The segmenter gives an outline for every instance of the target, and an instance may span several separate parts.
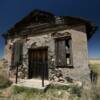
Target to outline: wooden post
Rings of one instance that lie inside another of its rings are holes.
[[[42,87],[44,87],[44,72],[45,60],[45,52],[43,50],[42,55]]]
[[[43,63],[42,70],[42,87],[44,87],[44,65]]]
[[[18,64],[16,64],[16,83],[15,81],[16,85],[18,81]]]

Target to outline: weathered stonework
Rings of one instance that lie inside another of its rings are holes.
[[[11,41],[10,39],[7,44],[5,50],[6,48],[6,57],[5,57],[8,62],[8,66],[12,65],[11,64],[11,48],[8,47],[11,45],[13,45],[13,43],[19,40],[20,40],[24,41],[23,48],[23,63],[20,67],[19,65],[18,73],[18,77],[23,79],[24,78],[28,78],[28,50],[31,48],[46,47],[48,47],[48,64],[49,76],[49,80],[54,81],[58,81],[65,82],[66,77],[71,77],[72,79],[79,80],[83,80],[81,79],[85,77],[84,76],[89,74],[88,62],[87,49],[87,39],[85,31],[85,26],[78,26],[80,27],[75,27],[71,29],[68,29],[61,31],[56,32],[56,38],[61,36],[68,36],[70,35],[72,39],[72,52],[73,64],[73,68],[56,68],[55,63],[55,39],[55,35],[51,35],[55,33],[52,32],[48,34],[44,34],[38,35],[31,37],[33,36],[28,36],[26,41],[21,38],[16,38]],[[13,74],[15,75],[10,75],[10,77],[13,76],[13,78],[16,74],[16,71],[12,69],[9,69],[11,73],[9,74]]]
[[[66,68],[68,69],[65,68],[62,70],[66,77],[67,75],[77,80],[79,79],[80,80],[84,79],[84,77],[88,77],[86,78],[89,79],[89,73],[90,73],[88,65],[88,57],[87,42],[87,38],[86,33],[85,26],[77,26],[79,27],[74,27],[73,29],[61,31],[63,32],[67,32],[71,33],[72,41],[72,49],[73,63],[73,67],[75,68],[70,69]]]
[[[31,58],[29,55],[29,50],[37,49],[45,47],[47,48],[47,51],[44,50],[46,53],[47,54],[45,58],[47,60],[45,61],[46,67],[48,70],[48,80],[53,81],[61,82],[65,82],[68,80],[72,81],[73,80],[81,80],[81,81],[89,79],[88,57],[87,42],[95,31],[96,31],[96,26],[94,25],[90,22],[86,20],[79,18],[67,16],[54,16],[53,14],[46,12],[35,10],[21,21],[14,26],[14,27],[10,29],[4,37],[7,42],[5,46],[5,59],[8,72],[8,76],[11,78],[15,78],[16,76],[16,67],[11,68],[12,64],[12,57],[14,50],[13,52],[14,43],[15,43],[20,40],[23,44],[23,50],[21,56],[23,59],[18,67],[18,78],[25,79],[29,78],[30,73],[29,72],[29,65],[33,66],[35,61],[33,62],[31,62],[35,59],[38,62],[37,59],[37,58],[33,58],[30,63],[29,61],[29,57]],[[43,62],[42,63],[42,65],[40,64],[38,64],[39,68],[39,73],[41,69],[40,66],[41,65],[42,66],[44,65],[43,59],[45,59],[43,57],[41,58],[38,57],[39,61],[41,61],[39,63]],[[60,41],[60,47],[64,49],[61,49],[57,48],[57,45],[56,40],[59,40],[59,37],[61,41],[63,38],[63,42]],[[39,51],[37,54],[41,55],[39,50],[37,50],[32,56],[38,51]],[[66,62],[68,64],[66,64],[62,66],[63,65],[61,64]],[[60,58],[57,63],[57,57]],[[61,65],[57,65],[57,64],[59,61]],[[60,50],[65,53],[62,53],[60,54]],[[69,59],[70,64],[66,61]],[[33,75],[33,71],[32,68],[30,68],[32,72]],[[56,52],[57,50],[59,51],[59,54],[57,54],[58,52]],[[61,59],[63,59],[64,57],[64,62]],[[37,68],[37,65],[34,67]],[[41,75],[39,74],[41,77],[42,75],[41,73]],[[17,48],[16,51],[18,48],[17,46]],[[35,71],[34,74],[36,71],[35,69]]]

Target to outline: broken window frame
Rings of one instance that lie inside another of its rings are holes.
[[[17,42],[13,43],[12,53],[11,64],[11,68],[15,68],[16,67],[16,63],[17,64],[21,65],[23,60],[23,43],[20,41],[15,41]]]
[[[72,68],[73,67],[73,58],[72,58],[72,39],[71,39],[71,36],[66,36],[66,37],[59,37],[59,38],[55,38],[55,54],[56,54],[56,60],[55,60],[56,67],[61,67],[62,68],[62,67],[65,67],[65,68]],[[67,50],[66,50],[66,41],[68,41],[69,42],[69,48],[68,49],[69,49],[69,53],[67,53]],[[69,64],[67,63],[67,54],[69,54],[69,60],[70,60],[70,63]],[[60,43],[61,45],[60,46],[64,46],[64,47],[59,47],[59,43],[58,42],[62,42],[63,44]],[[61,60],[62,63],[61,64],[59,63],[59,58]],[[62,56],[62,55],[64,55]],[[63,42],[62,41],[63,41]],[[65,45],[65,46],[64,45]],[[63,48],[63,49],[62,49]],[[62,55],[61,54],[62,54]],[[60,56],[59,55],[60,55]],[[63,58],[64,57],[64,58]]]

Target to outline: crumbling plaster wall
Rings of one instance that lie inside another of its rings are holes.
[[[24,43],[23,52],[23,61],[24,59],[23,63],[24,67],[28,68],[28,52],[29,48],[33,48],[34,50],[34,48],[43,47],[48,47],[48,68],[49,72],[51,71],[49,70],[54,67],[55,52],[55,47],[54,40],[51,36],[51,34],[45,34],[43,35],[39,35],[32,37],[32,36],[27,38],[28,40],[28,41]],[[49,73],[49,75],[51,74]]]
[[[4,64],[8,72],[8,77],[10,78],[15,77],[16,73],[16,69],[12,71],[11,68],[11,63],[13,50],[13,43],[17,41],[18,40],[20,40],[20,38],[10,39],[11,38],[7,39],[7,43],[5,44],[4,55],[5,62],[4,63],[6,64]]]
[[[77,80],[82,80],[87,79],[85,80],[89,79],[89,74],[90,70],[89,72],[88,61],[88,53],[87,40],[86,29],[84,25],[80,26],[77,26],[71,29],[65,30],[60,32],[60,33],[64,33],[67,32],[71,33],[72,43],[72,52],[73,64],[73,68],[62,68],[62,73],[63,71],[64,76],[68,76],[73,78]]]
[[[21,40],[25,41],[22,43],[24,43],[23,48],[23,65],[19,66],[19,71],[18,76],[21,78],[28,78],[28,52],[29,48],[34,48],[43,47],[47,46],[48,48],[48,65],[49,75],[49,79],[53,79],[51,78],[54,77],[57,72],[60,73],[58,72],[62,73],[62,77],[64,78],[66,77],[70,77],[76,79],[76,80],[79,79],[79,80],[85,77],[86,75],[86,79],[87,78],[86,74],[87,76],[89,72],[88,63],[88,57],[87,42],[87,38],[85,28],[85,26],[77,26],[79,27],[70,28],[72,29],[68,29],[61,31],[56,32],[59,34],[59,33],[64,35],[65,34],[69,33],[71,34],[72,42],[72,52],[73,64],[73,68],[56,68],[55,63],[55,41],[53,36],[52,35],[53,32],[46,34],[42,34],[34,36],[29,36],[27,37],[27,41],[22,39],[23,38],[18,38],[12,39],[14,40],[9,39],[7,44],[5,48],[6,52],[5,57],[8,62],[8,68],[11,64],[11,55],[12,53],[10,49],[9,51],[9,46],[11,45],[18,40]],[[10,71],[11,73],[13,72],[11,71]],[[55,79],[57,80],[56,77]]]
[[[51,71],[49,69],[54,68],[55,53],[54,49],[55,51],[55,46],[53,37],[51,37],[51,34],[42,34],[40,35],[33,36],[29,36],[28,35],[27,40],[22,38],[22,37],[10,39],[9,38],[5,47],[5,59],[7,62],[8,69],[9,73],[9,77],[13,77],[14,78],[16,74],[16,69],[14,70],[15,69],[10,69],[11,64],[12,50],[13,43],[19,40],[23,41],[23,64],[18,67],[18,77],[21,78],[26,78],[24,79],[28,78],[28,64],[29,66],[28,61],[28,50],[31,48],[35,49],[33,48],[44,47],[48,47],[48,66],[49,74],[49,76]]]

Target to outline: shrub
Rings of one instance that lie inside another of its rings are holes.
[[[71,86],[70,91],[70,93],[79,97],[81,97],[82,89],[83,88],[76,85],[75,86]]]
[[[28,94],[29,93],[40,93],[42,91],[34,88],[29,88],[21,86],[13,86],[12,91],[13,94],[18,94],[24,92]]]
[[[67,90],[72,86],[68,85],[61,85],[55,84],[57,85],[50,84],[52,85],[48,85],[50,86],[47,88],[52,89],[65,90]]]
[[[59,85],[55,84],[57,85],[50,85],[48,89],[49,90],[55,91],[53,90],[59,91],[63,91],[64,89],[65,92],[69,92],[71,95],[76,96],[78,97],[76,98],[81,97],[82,89],[82,87],[75,85]],[[52,91],[52,93],[53,93],[53,92]]]

